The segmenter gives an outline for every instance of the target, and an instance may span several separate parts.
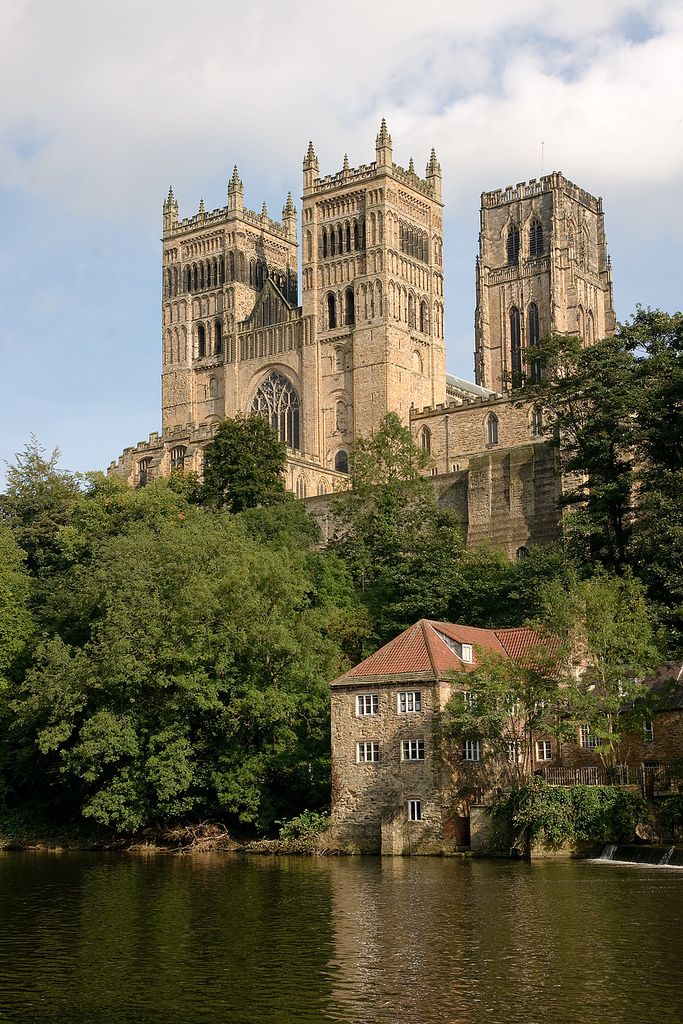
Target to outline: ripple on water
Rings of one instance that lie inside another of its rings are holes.
[[[680,875],[642,867],[611,872],[587,863],[537,864],[429,859],[378,859],[248,858],[232,855],[190,857],[7,853],[0,856],[0,1021],[45,1022],[188,1022],[214,1020],[239,1024],[316,1024],[333,1020],[349,1024],[439,1024],[516,1022],[569,1024],[584,1017],[588,1005],[593,1020],[681,1022],[683,1005],[679,982],[682,889]]]

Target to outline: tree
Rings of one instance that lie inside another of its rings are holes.
[[[385,641],[421,617],[445,618],[450,595],[457,585],[459,564],[464,548],[461,528],[455,514],[439,506],[432,483],[420,473],[427,463],[427,454],[415,445],[410,430],[403,426],[396,414],[387,414],[375,435],[355,441],[351,453],[351,489],[338,495],[333,507],[340,525],[331,547],[347,565],[371,615],[378,640]]]
[[[631,531],[636,458],[635,442],[637,397],[636,362],[630,337],[618,335],[585,348],[577,336],[552,336],[525,354],[541,369],[540,379],[526,383],[522,400],[533,403],[541,411],[543,422],[551,429],[559,452],[564,481],[563,506],[572,511],[564,520],[565,534],[589,562],[596,559],[608,566],[619,567],[625,564]]]
[[[30,593],[30,579],[25,568],[25,555],[18,546],[9,528],[0,521],[0,689],[6,685],[8,676],[24,652],[33,631],[33,620],[29,609]]]
[[[566,669],[561,681],[567,696],[568,710],[576,724],[587,728],[596,754],[605,766],[612,769],[623,762],[623,744],[630,733],[641,730],[643,721],[651,716],[651,693],[641,679],[660,664],[662,659],[656,620],[642,584],[627,571],[620,578],[601,570],[587,580],[577,580],[566,589],[558,580],[548,584],[543,595],[544,607],[541,628],[559,639]]]
[[[9,743],[12,749],[9,781],[17,801],[35,800],[37,792],[60,817],[80,816],[123,832],[210,814],[266,829],[276,819],[325,804],[329,782],[329,698],[327,682],[347,665],[328,627],[326,599],[307,568],[307,551],[265,546],[250,538],[236,516],[199,510],[195,515],[131,524],[123,535],[108,537],[92,552],[77,591],[88,627],[74,643],[55,634],[39,646],[33,666],[12,689]],[[72,583],[67,573],[55,583],[63,594]]]
[[[683,450],[683,313],[668,315],[660,311],[639,308],[630,322],[622,326],[621,333],[637,354],[637,440],[639,460],[635,515],[629,554],[630,561],[638,575],[647,583],[652,597],[674,611],[668,620],[680,637],[683,632]]]
[[[210,507],[225,508],[236,513],[252,507],[273,505],[283,501],[285,496],[284,472],[286,457],[286,446],[278,440],[268,421],[262,416],[245,417],[240,414],[234,419],[227,419],[220,423],[212,440],[205,448],[203,482],[197,492],[198,501]]]
[[[498,783],[501,778],[510,786],[520,786],[532,774],[534,738],[537,734],[552,735],[558,743],[568,732],[566,721],[566,696],[558,685],[557,644],[539,639],[538,645],[524,658],[510,658],[477,649],[478,666],[464,677],[460,674],[454,675],[453,681],[463,684],[451,696],[444,711],[443,727],[445,736],[461,744],[466,740],[478,740],[482,744],[485,771],[489,781]]]
[[[0,517],[12,531],[18,544],[26,553],[27,568],[34,574],[49,568],[54,558],[59,530],[67,523],[81,495],[80,481],[77,475],[58,469],[60,453],[56,447],[47,458],[44,449],[33,436],[21,453],[17,453],[15,464],[8,466],[6,477],[6,490],[0,497]]]

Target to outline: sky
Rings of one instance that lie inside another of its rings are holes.
[[[473,379],[474,274],[480,193],[557,170],[590,192],[603,197],[617,318],[625,321],[639,304],[674,311],[683,307],[683,5],[680,0],[503,0],[434,0],[421,6],[407,0],[346,0],[342,6],[317,2],[130,0],[0,0],[0,460],[11,461],[33,433],[46,448],[60,447],[63,465],[73,470],[105,469],[121,450],[160,428],[160,243],[162,202],[172,183],[183,216],[194,215],[203,196],[207,211],[225,205],[227,181],[237,162],[248,208],[260,211],[263,201],[276,219],[290,189],[300,210],[302,158],[312,138],[323,175],[340,170],[345,151],[352,166],[371,161],[380,120],[387,117],[396,163],[422,171],[433,145],[443,168],[447,359],[450,372]]]

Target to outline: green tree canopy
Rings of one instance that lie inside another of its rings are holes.
[[[225,508],[236,513],[252,507],[273,505],[283,501],[285,496],[284,472],[286,456],[286,446],[278,440],[268,421],[262,416],[243,416],[239,414],[235,419],[227,419],[220,423],[213,438],[204,451],[203,482],[197,490],[198,501],[210,507]]]
[[[410,430],[403,426],[396,414],[387,414],[375,434],[354,442],[351,453],[351,490],[339,493],[333,507],[340,525],[331,547],[347,565],[373,620],[377,640],[384,641],[424,616],[439,619],[446,617],[450,595],[457,586],[459,564],[465,549],[461,529],[455,514],[439,505],[432,483],[420,473],[427,463],[427,455],[415,445]]]
[[[12,717],[9,727],[15,768],[12,781],[19,798],[30,799],[36,787],[53,807],[123,831],[191,816],[213,814],[265,828],[277,817],[325,803],[329,781],[328,680],[347,665],[333,637],[334,613],[329,616],[325,593],[306,567],[307,553],[289,548],[272,549],[251,539],[234,516],[205,512],[190,517],[162,517],[153,525],[142,521],[100,543],[78,583],[88,635],[73,644],[56,633],[40,646],[34,665],[12,692]],[[70,585],[67,573],[59,584],[63,593]]]

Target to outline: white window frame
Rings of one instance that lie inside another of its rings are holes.
[[[410,799],[408,802],[408,820],[413,822],[423,821],[422,810],[422,801],[419,799]]]
[[[463,690],[462,693],[464,707],[471,712],[476,712],[478,704],[478,695],[474,692],[470,690]]]
[[[423,738],[417,738],[415,739],[405,739],[401,741],[401,760],[410,762],[425,761],[425,742]]]
[[[461,643],[461,659],[464,663],[471,664],[473,661],[473,649],[471,644],[467,643]]]
[[[369,693],[356,695],[356,713],[357,717],[366,717],[372,715],[377,715],[379,712],[379,696],[376,694]]]
[[[366,740],[356,742],[356,764],[375,764],[380,762],[380,745],[378,741]]]
[[[590,726],[586,724],[580,726],[580,745],[582,749],[594,749],[598,744],[598,738],[590,730]]]
[[[643,740],[644,744],[648,745],[654,742],[654,724],[652,720],[648,720],[643,722]]]
[[[550,740],[538,740],[536,743],[536,761],[547,761],[553,759],[552,750],[552,744]]]
[[[463,746],[462,751],[464,760],[468,762],[479,762],[481,759],[481,744],[479,739],[467,739],[463,741]]]
[[[520,740],[507,740],[507,761],[511,764],[520,764],[522,761],[522,752]]]
[[[422,711],[422,702],[421,691],[399,691],[397,694],[397,713],[402,714],[418,713]]]

